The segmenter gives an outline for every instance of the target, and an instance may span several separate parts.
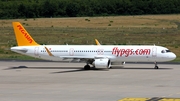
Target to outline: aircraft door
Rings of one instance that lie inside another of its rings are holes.
[[[34,54],[35,56],[39,56],[39,47],[35,47],[34,50]]]
[[[158,48],[154,47],[152,49],[152,57],[157,57],[157,49]]]
[[[69,55],[72,56],[74,55],[74,50],[75,49],[71,48],[69,50]]]

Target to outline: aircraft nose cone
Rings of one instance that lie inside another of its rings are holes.
[[[171,57],[173,61],[176,57],[176,56],[173,52],[170,56],[170,59]]]

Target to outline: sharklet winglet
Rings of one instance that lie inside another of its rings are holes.
[[[95,39],[96,45],[101,45],[97,39]]]
[[[54,56],[48,49],[46,46],[45,48],[49,56]]]

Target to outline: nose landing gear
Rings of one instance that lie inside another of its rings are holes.
[[[158,65],[157,67],[157,62],[155,62],[155,66],[154,69],[159,69]]]

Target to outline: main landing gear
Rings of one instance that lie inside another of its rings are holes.
[[[155,66],[154,69],[159,69],[158,65],[157,67],[157,62],[155,62]]]
[[[90,64],[89,66],[88,64],[84,66],[84,70],[90,70],[91,66],[90,68]]]
[[[86,65],[84,66],[84,70],[90,70],[91,69],[90,64],[91,64],[95,61],[93,59],[91,60],[92,59],[86,61]]]

